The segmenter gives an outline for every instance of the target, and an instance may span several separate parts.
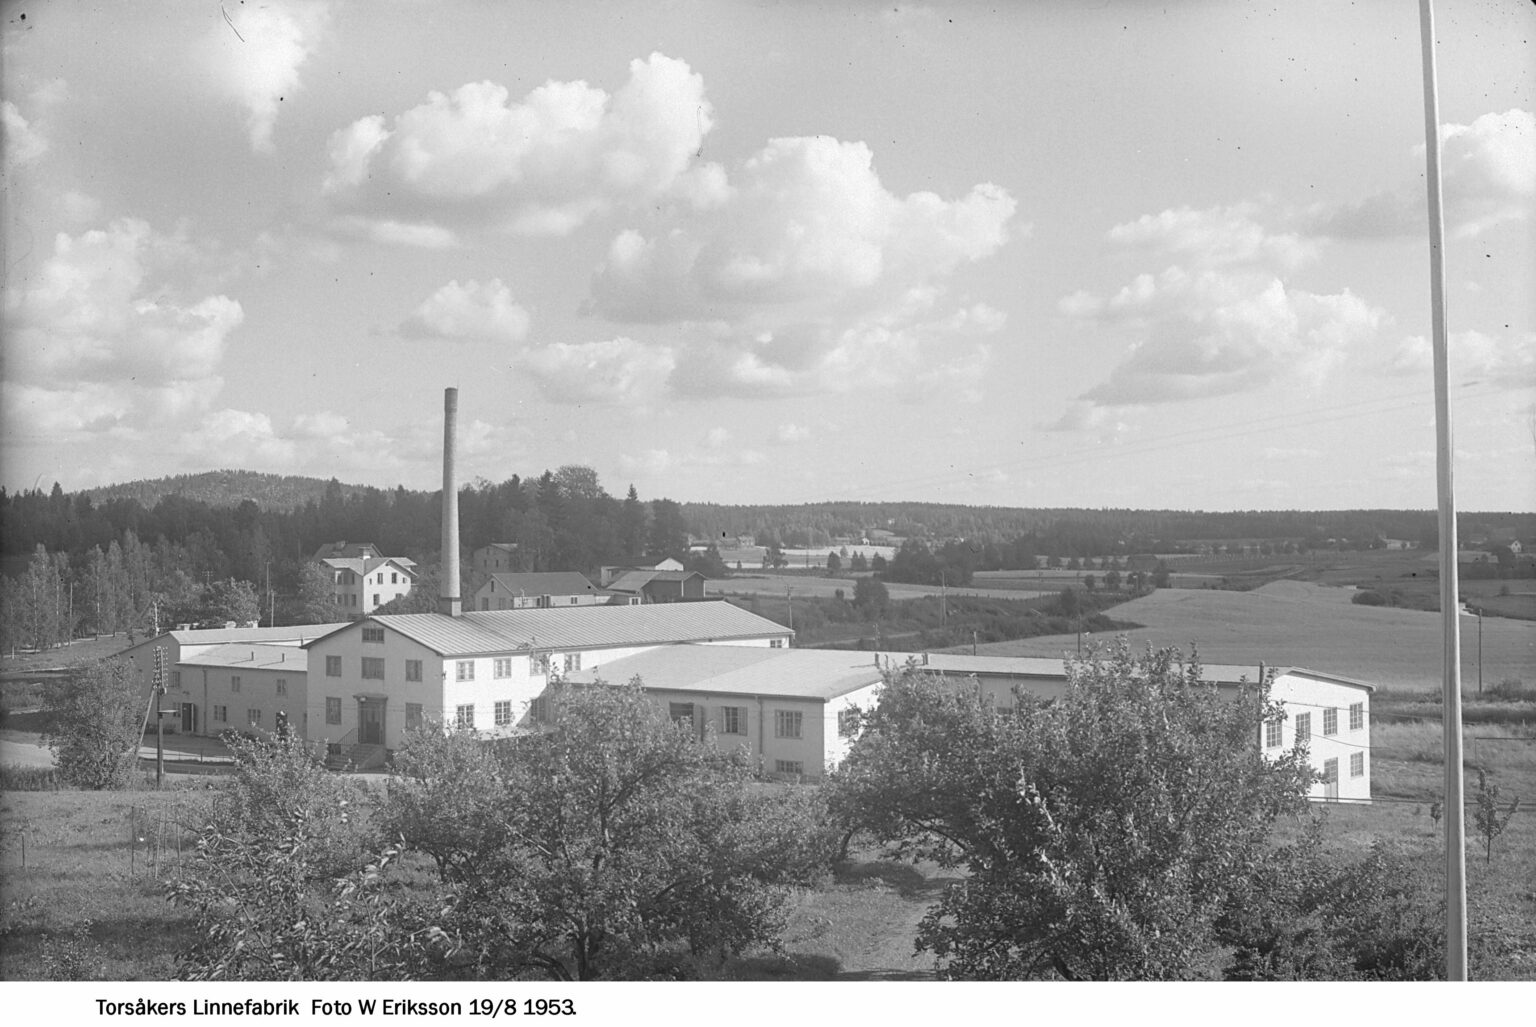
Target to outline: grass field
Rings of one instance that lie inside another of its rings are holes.
[[[1352,604],[1350,590],[1297,581],[1278,581],[1244,593],[1199,589],[1163,589],[1105,611],[1113,618],[1146,625],[1125,634],[1134,645],[1198,647],[1202,659],[1211,663],[1302,667],[1344,675],[1387,687],[1414,690],[1437,688],[1441,678],[1442,625],[1438,613]],[[1536,684],[1536,622],[1486,617],[1483,624],[1482,677],[1489,686],[1510,678]],[[983,654],[1058,657],[1076,647],[1075,635],[1055,635],[981,646]],[[1476,618],[1462,618],[1462,687],[1475,692],[1479,669]]]
[[[100,792],[0,792],[0,979],[163,980],[174,977],[176,954],[188,940],[191,921],[162,897],[165,883],[176,875],[177,846],[188,847],[201,816],[218,791],[195,779],[169,791]],[[731,961],[709,971],[730,980],[895,980],[933,977],[932,957],[912,950],[916,924],[953,877],[934,866],[889,862],[866,848],[817,888],[796,893],[789,908],[782,955],[764,951]],[[1327,806],[1327,842],[1333,849],[1358,855],[1380,841],[1432,876],[1443,855],[1443,827],[1429,813],[1443,781],[1437,722],[1383,723],[1372,723],[1374,804]],[[1468,872],[1472,977],[1479,979],[1536,980],[1536,812],[1516,814],[1487,862],[1469,817]],[[1518,795],[1529,807],[1536,791],[1536,724],[1517,727],[1478,725],[1467,728],[1468,796],[1476,794],[1476,761],[1487,767],[1505,802]]]

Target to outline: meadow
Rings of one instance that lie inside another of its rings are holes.
[[[1421,690],[1437,688],[1441,679],[1442,627],[1439,613],[1353,604],[1352,589],[1288,580],[1272,582],[1245,593],[1213,589],[1162,589],[1109,609],[1111,617],[1144,625],[1123,634],[1135,645],[1198,647],[1201,658],[1209,663],[1303,667],[1338,674],[1394,689]],[[1488,687],[1510,678],[1536,684],[1536,622],[1484,617],[1480,660],[1476,617],[1461,618],[1461,672],[1464,691],[1476,692],[1479,675]],[[1059,657],[1076,646],[1076,635],[1056,635],[982,645],[982,654]]]

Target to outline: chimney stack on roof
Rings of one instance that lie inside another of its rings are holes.
[[[444,442],[441,547],[441,572],[439,612],[454,617],[461,616],[458,507],[455,459],[456,439],[457,388],[446,388],[444,403]]]

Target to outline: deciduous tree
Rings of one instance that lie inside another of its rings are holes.
[[[149,683],[133,681],[128,663],[121,660],[104,660],[77,669],[67,677],[50,683],[45,700],[49,726],[46,735],[60,778],[84,788],[105,789],[125,786],[131,776],[145,720]]]
[[[1169,649],[1135,656],[1124,642],[1068,662],[1067,694],[1052,703],[1021,692],[1012,716],[995,715],[978,691],[957,690],[924,676],[915,666],[890,679],[838,778],[839,809],[864,811],[862,825],[906,852],[967,869],[966,880],[950,887],[919,925],[918,945],[936,954],[942,975],[952,978],[1156,979],[1207,976],[1217,944],[1215,922],[1232,890],[1253,871],[1275,818],[1302,810],[1310,773],[1299,751],[1267,760],[1253,742],[1260,719],[1281,714],[1260,685],[1230,697],[1201,682],[1199,664]]]

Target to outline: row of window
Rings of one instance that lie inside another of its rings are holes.
[[[1338,780],[1338,758],[1331,758],[1324,761],[1323,772],[1323,784],[1336,784]],[[1365,755],[1362,751],[1350,755],[1350,774],[1351,778],[1364,776],[1364,767]]]
[[[288,692],[288,683],[286,678],[279,677],[275,679],[275,694],[279,696],[286,696]],[[230,679],[230,690],[234,693],[241,693],[243,686],[242,675],[232,675]],[[179,687],[179,674],[174,686]]]
[[[1276,748],[1282,745],[1282,720],[1276,719],[1265,723],[1265,748]],[[1311,736],[1311,713],[1298,713],[1295,717],[1295,738],[1297,743],[1305,743]],[[1338,708],[1325,708],[1323,712],[1323,736],[1332,736],[1338,734]],[[1349,729],[1354,732],[1364,728],[1364,703],[1354,703],[1349,708]]]
[[[385,660],[381,657],[365,657],[361,657],[361,676],[365,679],[384,680],[386,676]],[[410,682],[421,682],[423,661],[416,659],[405,659],[405,681]],[[325,660],[325,674],[329,677],[343,677],[342,655],[326,655]]]
[[[217,723],[229,723],[228,705],[215,704],[212,707],[212,722]],[[250,726],[258,728],[262,726],[263,711],[258,708],[249,708],[247,712],[247,718],[246,723]]]

